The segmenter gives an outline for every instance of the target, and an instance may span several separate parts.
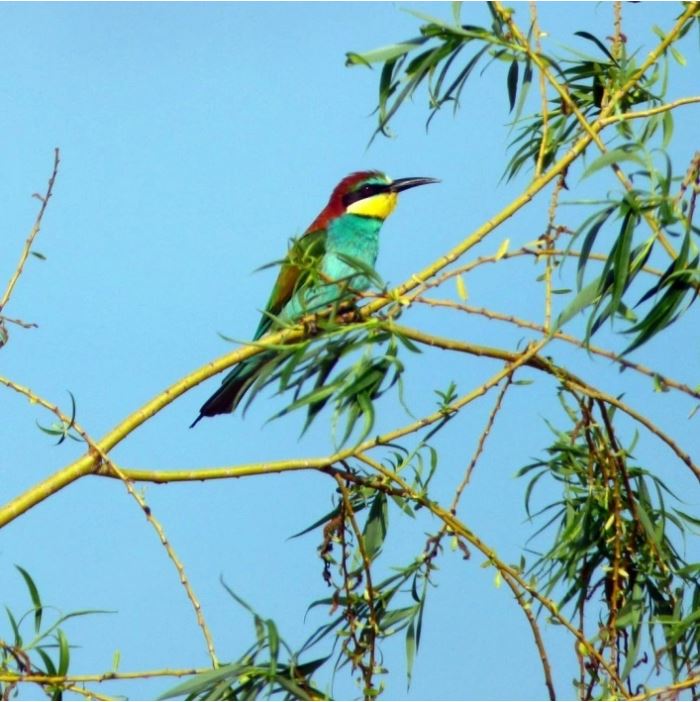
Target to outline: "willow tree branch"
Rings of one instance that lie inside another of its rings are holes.
[[[441,257],[392,291],[390,298],[374,300],[362,308],[361,317],[366,319],[406,293],[423,284],[480,242],[489,234],[528,203],[550,182],[567,169],[569,165],[585,151],[592,141],[591,135],[586,133],[545,173],[534,180],[517,198]],[[302,325],[270,334],[263,344],[250,344],[209,363],[175,383],[130,415],[95,444],[101,453],[106,453],[147,420],[187,391],[212,376],[244,360],[260,353],[267,347],[286,344],[303,339],[306,333]],[[0,527],[22,514],[39,502],[83,476],[95,473],[102,464],[99,453],[90,452],[19,496],[0,508]],[[592,132],[597,133],[605,126],[603,120],[609,117],[617,103],[638,81],[650,66],[654,64],[682,31],[698,10],[697,3],[690,3],[674,26],[629,79],[611,98],[610,102],[591,126]],[[483,388],[476,391],[478,396],[487,390]]]
[[[26,388],[4,378],[0,377],[0,383],[22,395],[32,402],[41,406],[51,412],[61,421],[63,430],[67,435],[71,430],[78,433],[88,447],[88,452],[92,455],[116,477],[122,481],[128,493],[137,503],[145,515],[147,520],[155,531],[169,558],[174,565],[186,594],[193,607],[198,625],[202,632],[213,667],[219,666],[211,633],[203,615],[200,602],[196,595],[182,563],[175,551],[162,526],[153,514],[144,497],[135,490],[131,479],[109,458],[107,454],[72,417],[65,415],[58,406],[47,401]]]
[[[646,417],[615,397],[595,388],[565,369],[558,366],[548,359],[533,354],[522,363],[547,373],[569,386],[578,389],[583,393],[593,399],[601,400],[607,404],[616,407],[642,425],[655,435],[671,449],[691,470],[700,482],[700,468],[693,461],[689,454],[685,451],[667,434]],[[486,355],[508,361],[513,358],[513,354],[507,351],[492,349],[429,334],[401,325],[393,324],[393,330],[412,340],[431,346],[448,350],[460,351],[475,355]]]

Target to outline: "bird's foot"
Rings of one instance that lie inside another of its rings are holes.
[[[355,307],[351,309],[340,313],[337,319],[340,324],[347,324],[358,323],[362,321],[359,309]]]
[[[320,330],[318,324],[316,315],[309,315],[302,319],[302,323],[305,335],[306,336],[314,336],[318,335]]]

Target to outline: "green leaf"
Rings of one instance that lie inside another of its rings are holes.
[[[687,61],[683,55],[671,44],[669,47],[669,49],[673,57],[680,66],[684,67],[687,65]]]
[[[625,660],[625,666],[623,669],[621,679],[627,679],[635,666],[638,662],[638,653],[641,643],[643,628],[638,624],[638,620],[641,616],[643,612],[643,603],[634,601],[639,608],[629,613],[636,616],[636,621],[634,616],[631,623],[633,627],[631,644],[627,648]],[[618,618],[615,626],[622,628]]]
[[[662,142],[661,149],[666,150],[672,138],[674,129],[674,123],[672,111],[668,110],[663,114],[662,121]]]
[[[464,302],[466,302],[468,298],[468,295],[465,283],[462,274],[460,274],[455,277],[458,296]]]
[[[623,293],[627,287],[629,277],[630,255],[633,237],[636,226],[638,222],[638,217],[636,212],[631,207],[627,212],[623,220],[619,234],[613,250],[614,275],[612,292],[612,296],[610,304],[613,313],[618,309]]]
[[[31,600],[34,608],[34,624],[35,632],[39,633],[41,626],[43,610],[43,606],[41,600],[38,590],[33,580],[27,571],[17,564],[15,567],[19,572],[24,580],[30,595]]]
[[[533,74],[532,63],[530,57],[528,56],[525,63],[521,85],[520,95],[518,99],[517,104],[513,118],[514,124],[520,119],[532,82]]]
[[[381,617],[380,626],[381,631],[386,634],[390,632],[398,630],[409,624],[417,612],[418,608],[416,605],[409,606],[391,610]],[[403,625],[398,627],[396,625]]]
[[[572,302],[560,313],[554,326],[553,332],[559,331],[567,322],[584,309],[591,305],[599,296],[599,290],[601,278],[599,277],[594,280],[583,288],[576,296]]]
[[[14,639],[13,644],[15,647],[20,648],[23,646],[23,640],[20,631],[19,626],[11,610],[5,605],[5,609],[13,632]]]
[[[644,160],[633,151],[637,148],[628,149],[618,148],[607,152],[596,159],[587,167],[582,176],[582,179],[586,178],[605,167],[609,166],[614,163],[629,161],[636,163],[644,167],[646,164]]]
[[[363,538],[366,552],[369,559],[373,560],[380,552],[386,536],[388,520],[388,507],[386,495],[382,492],[378,492],[374,498],[371,505],[369,515],[363,531]]]
[[[65,634],[61,628],[57,632],[57,638],[59,649],[59,661],[57,673],[60,676],[65,676],[68,672],[70,660],[70,651],[68,641]]]
[[[243,664],[239,662],[235,662],[230,664],[219,667],[219,668],[196,675],[168,690],[156,698],[158,700],[165,700],[183,696],[197,695],[219,681],[235,681],[249,666]]]
[[[633,341],[622,353],[626,354],[639,347],[660,331],[674,322],[678,317],[676,312],[683,302],[685,298],[687,290],[686,286],[678,286],[672,285],[642,321],[630,329],[626,330],[626,334],[639,330],[638,334]]]
[[[55,676],[57,673],[54,663],[42,647],[37,647],[36,651],[44,663],[46,675]]]
[[[580,291],[582,286],[584,273],[592,248],[601,229],[607,221],[611,214],[615,211],[616,207],[612,206],[605,209],[595,215],[592,219],[588,219],[582,228],[592,221],[592,223],[585,236],[581,250],[577,266],[577,285]]]
[[[407,675],[407,684],[410,689],[413,668],[416,652],[416,641],[414,620],[411,620],[407,629],[405,642]]]
[[[427,39],[419,37],[418,38],[401,43],[383,47],[363,53],[358,53],[350,52],[346,53],[346,61],[345,65],[348,67],[359,65],[369,66],[374,63],[387,62],[403,56],[422,45]]]
[[[267,630],[267,637],[270,654],[270,675],[273,676],[277,673],[277,666],[279,651],[280,640],[277,628],[273,620],[267,619],[265,622]]]

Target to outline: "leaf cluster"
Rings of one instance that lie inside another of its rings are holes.
[[[71,646],[63,625],[70,619],[103,612],[99,610],[84,610],[63,614],[57,614],[52,620],[47,622],[47,614],[52,610],[42,602],[38,588],[29,573],[23,567],[15,566],[25,584],[31,605],[24,613],[18,616],[6,604],[5,609],[12,637],[0,637],[0,672],[21,675],[39,675],[55,677],[63,677],[68,675],[71,660],[70,655]],[[65,683],[46,683],[41,685],[51,700],[62,700],[66,687]],[[8,699],[17,683],[0,683],[0,698]]]
[[[603,208],[586,219],[576,230],[572,241],[580,237],[584,243],[577,273],[578,293],[558,317],[558,328],[581,311],[589,311],[585,342],[608,320],[621,319],[629,322],[623,333],[633,336],[622,354],[638,348],[679,318],[695,298],[700,285],[696,236],[700,231],[693,221],[697,188],[684,199],[671,190],[682,179],[674,174],[667,150],[674,130],[671,110],[647,116],[636,129],[630,120],[622,118],[636,108],[651,109],[663,104],[668,85],[668,57],[640,75],[636,52],[628,52],[623,41],[614,57],[604,39],[582,29],[573,34],[593,47],[593,55],[571,48],[563,58],[532,47],[534,24],[523,43],[511,32],[509,12],[490,3],[492,23],[490,27],[460,24],[458,6],[452,23],[413,12],[423,22],[420,36],[365,53],[347,53],[347,65],[383,65],[379,85],[377,133],[388,134],[389,121],[423,84],[427,87],[429,110],[428,125],[438,110],[448,102],[458,110],[460,95],[475,68],[483,63],[482,73],[493,64],[504,66],[506,92],[516,134],[510,145],[512,154],[504,174],[507,179],[515,178],[527,164],[539,174],[578,142],[612,100],[615,136],[582,175],[587,178],[605,168],[619,170],[620,164],[631,163],[639,169],[629,176],[628,185],[619,197],[610,197]],[[631,287],[660,243],[671,253],[667,238],[681,238],[681,247],[660,280],[645,286],[636,302],[630,301]],[[535,59],[558,86],[549,85],[545,105],[523,117],[533,80]],[[606,247],[607,262],[602,272],[584,286],[583,279],[593,245],[602,241]],[[673,44],[667,52],[682,66],[686,61]],[[633,309],[648,302],[640,319]],[[698,170],[696,160],[691,182],[698,183]],[[651,232],[644,232],[644,223],[649,225]],[[680,37],[692,26],[689,22]]]
[[[328,317],[313,317],[313,335],[301,342],[278,349],[269,359],[251,389],[247,402],[248,406],[262,389],[272,384],[278,384],[278,394],[291,392],[291,401],[271,418],[275,419],[300,409],[306,411],[306,419],[302,432],[306,431],[325,407],[333,407],[333,424],[340,429],[336,442],[342,447],[352,436],[357,444],[370,434],[375,424],[375,403],[389,390],[397,384],[400,388],[404,365],[399,356],[400,346],[418,353],[414,344],[377,319],[354,323],[355,313],[351,311],[342,316],[334,312]]]
[[[404,631],[408,681],[410,685],[413,664],[420,642],[423,617],[433,566],[427,547],[406,565],[392,567],[390,575],[377,581],[378,562],[390,533],[397,537],[399,526],[390,531],[390,508],[392,504],[405,516],[413,519],[420,504],[413,504],[402,495],[360,467],[346,466],[345,485],[341,490],[335,508],[301,533],[324,524],[324,541],[318,549],[324,563],[324,577],[333,594],[312,603],[311,607],[327,607],[338,614],[318,629],[309,641],[314,644],[330,636],[341,646],[334,669],[339,670],[348,665],[361,671],[365,683],[364,696],[374,697],[382,690],[373,683],[374,674],[386,672],[381,665],[381,646],[384,641]],[[405,474],[414,492],[424,495],[437,467],[437,452],[426,444],[421,444],[411,452],[398,445],[393,446],[385,465],[394,474]],[[363,514],[363,524],[358,521]]]
[[[274,621],[261,616],[222,580],[222,584],[230,596],[251,615],[254,629],[254,642],[237,660],[197,675],[163,693],[158,699],[162,700],[183,697],[188,700],[226,700],[275,699],[323,700],[329,698],[312,683],[312,676],[326,662],[327,658],[299,662],[307,646],[294,652],[281,636]]]
[[[543,593],[562,592],[558,607],[570,607],[583,623],[587,612],[609,615],[597,621],[598,632],[590,641],[598,641],[602,651],[612,650],[620,676],[633,689],[631,677],[646,644],[651,648],[654,663],[671,671],[675,680],[681,678],[687,665],[694,666],[700,639],[700,621],[697,616],[700,601],[700,564],[687,562],[673,543],[700,527],[700,521],[679,508],[679,500],[654,472],[635,464],[632,449],[622,449],[613,426],[614,414],[601,405],[596,416],[592,402],[582,400],[574,407],[564,404],[573,425],[565,431],[550,427],[556,437],[545,457],[522,468],[517,475],[529,477],[524,499],[530,520],[542,522],[531,538],[548,539],[549,544],[530,566],[529,573]],[[560,497],[533,512],[531,503],[534,492],[544,481],[556,481]],[[678,505],[670,508],[669,499]]]

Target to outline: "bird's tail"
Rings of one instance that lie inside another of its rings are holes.
[[[257,378],[259,370],[267,363],[271,356],[267,353],[263,353],[240,363],[225,377],[220,388],[202,405],[198,416],[189,427],[193,428],[204,416],[209,417],[221,414],[233,412],[240,402],[247,391]]]

